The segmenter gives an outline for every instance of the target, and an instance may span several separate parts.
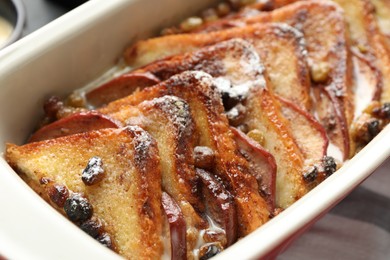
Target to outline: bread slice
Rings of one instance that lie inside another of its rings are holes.
[[[146,100],[135,106],[129,105],[120,109],[119,111],[109,114],[110,117],[124,124],[137,125],[142,127],[156,139],[159,153],[161,159],[162,185],[163,190],[169,194],[177,203],[181,209],[186,223],[187,231],[187,241],[188,257],[192,256],[192,250],[196,249],[200,230],[207,228],[207,221],[202,219],[197,212],[203,207],[201,201],[200,195],[197,191],[198,179],[195,171],[194,162],[194,150],[197,137],[194,127],[194,123],[192,118],[188,104],[183,100],[173,96],[163,96],[163,97],[150,100]]]
[[[138,127],[131,126],[126,128],[116,129],[106,129],[94,131],[18,146],[11,144],[7,144],[5,156],[7,161],[22,177],[32,188],[60,212],[65,215],[64,204],[71,202],[70,198],[77,194],[88,200],[83,204],[92,205],[93,209],[92,219],[99,223],[103,223],[105,235],[105,244],[109,245],[110,238],[116,252],[129,259],[152,259],[160,258],[163,252],[163,248],[161,239],[163,222],[161,208],[161,176],[156,142],[148,133]],[[92,156],[100,158],[103,164],[104,173],[100,182],[90,186],[85,184],[82,180],[82,173]],[[72,218],[78,226],[85,226],[88,216],[83,215],[78,219]],[[89,228],[90,234],[98,232]]]
[[[124,55],[126,60],[130,66],[139,67],[163,58],[188,52],[191,52],[205,46],[210,45],[233,38],[241,38],[251,43],[260,57],[265,67],[271,82],[273,91],[306,109],[310,109],[311,105],[309,94],[310,84],[310,79],[306,61],[306,51],[303,36],[301,33],[289,26],[280,24],[265,24],[263,25],[256,25],[204,34],[190,35],[192,34],[173,35],[151,39],[139,42],[127,50]],[[211,51],[215,53],[224,48],[220,46],[218,47],[210,48],[197,52],[195,56],[190,54],[160,61],[148,66],[143,67],[140,71],[154,71],[165,79],[167,78],[163,73],[170,74],[189,66],[194,63],[200,64],[200,57],[204,56]],[[180,67],[173,68],[173,64],[180,65]],[[218,57],[223,57],[223,54],[218,54]],[[167,71],[172,66],[172,72]],[[165,72],[163,68],[167,68]]]
[[[195,124],[195,129],[198,139],[196,143],[197,146],[206,146],[212,149],[215,153],[215,164],[212,171],[223,183],[228,190],[233,194],[237,209],[239,228],[238,226],[239,236],[243,236],[253,231],[258,227],[265,223],[269,218],[269,214],[265,200],[259,195],[256,179],[248,173],[248,163],[244,158],[239,155],[238,150],[229,127],[220,95],[216,88],[213,80],[208,74],[200,72],[185,72],[175,76],[153,87],[147,88],[132,95],[117,101],[111,103],[106,107],[99,110],[102,113],[112,116],[116,113],[130,106],[134,106],[139,104],[145,100],[150,100],[168,95],[176,96],[186,101],[189,105],[192,117]]]
[[[267,89],[256,88],[258,89],[253,89],[245,104],[248,110],[245,121],[250,131],[256,130],[262,133],[265,141],[263,145],[274,156],[277,163],[276,188],[276,207],[286,208],[307,193],[309,189],[303,179],[304,158],[300,152],[298,147],[291,136],[289,125],[281,114],[281,110],[276,101]]]

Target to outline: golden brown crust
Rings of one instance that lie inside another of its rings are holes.
[[[118,253],[128,258],[160,258],[163,249],[161,241],[162,217],[160,202],[161,198],[161,178],[156,143],[146,132],[137,127],[129,127],[121,129],[107,129],[68,136],[55,139],[18,146],[11,144],[7,144],[6,157],[7,162],[29,182],[38,194],[42,194],[44,198],[48,200],[47,186],[51,184],[60,184],[65,186],[72,192],[83,194],[93,206],[94,216],[101,220],[114,242]],[[96,155],[102,159],[105,171],[105,176],[101,182],[92,186],[85,186],[81,179],[81,174],[89,159]],[[51,203],[63,214],[63,209]],[[147,246],[151,250],[145,250],[140,244]]]

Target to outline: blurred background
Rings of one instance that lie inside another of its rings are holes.
[[[0,48],[10,44],[18,39],[27,35],[74,8],[88,0],[0,0]]]

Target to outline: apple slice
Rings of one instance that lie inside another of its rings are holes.
[[[281,106],[280,105],[282,114],[289,122],[291,133],[303,155],[305,160],[312,161],[312,162],[317,161],[321,159],[326,155],[329,142],[326,131],[322,125],[312,116],[307,112],[303,110],[296,105],[290,101],[276,95],[276,99],[280,102]]]
[[[31,136],[28,142],[30,143],[44,140],[53,139],[59,137],[96,130],[107,128],[117,128],[121,127],[121,124],[107,116],[99,113],[95,111],[90,111],[88,112],[83,112],[71,115],[54,122],[41,128]]]
[[[162,194],[162,205],[168,220],[170,229],[171,247],[171,259],[176,260],[187,259],[186,234],[186,223],[183,215],[180,208],[176,202],[164,191]]]
[[[265,141],[263,147],[273,155],[277,164],[276,185],[276,196],[275,201],[276,207],[280,207],[284,209],[288,207],[308,192],[309,190],[302,177],[302,172],[304,165],[304,159],[300,150],[291,134],[287,120],[282,116],[280,105],[270,91],[264,88],[253,89],[245,104],[247,111],[245,121],[249,131],[259,130],[264,137]]]
[[[315,88],[313,92],[315,100],[318,101],[316,107],[316,111],[319,119],[322,124],[326,130],[329,139],[333,145],[337,148],[331,155],[341,161],[344,161],[353,150],[354,150],[353,143],[350,142],[348,126],[344,116],[342,114],[344,109],[336,96],[332,92],[332,91],[325,88]]]
[[[259,191],[261,195],[265,198],[269,207],[270,212],[273,212],[275,208],[275,200],[276,178],[277,165],[274,156],[267,151],[259,144],[255,141],[250,138],[245,134],[239,130],[231,126],[231,131],[233,132],[235,140],[238,146],[240,151],[243,155],[249,162],[250,168],[251,173],[255,176],[258,182],[259,186]]]
[[[120,76],[104,84],[99,87],[92,90],[86,94],[86,98],[89,104],[95,107],[99,107],[106,104],[110,102],[121,98],[131,94],[138,88],[142,88],[154,85],[161,81],[151,73],[146,72],[144,73],[128,73]]]
[[[196,172],[203,184],[202,193],[204,197],[204,201],[206,205],[206,211],[215,222],[225,231],[227,242],[227,246],[229,246],[235,242],[237,238],[237,216],[233,197],[213,175],[206,171],[202,169],[197,168]]]

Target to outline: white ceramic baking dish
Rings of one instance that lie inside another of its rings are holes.
[[[126,46],[137,39],[148,37],[163,28],[218,1],[206,0],[92,0],[0,52],[0,151],[4,151],[4,142],[23,143],[40,116],[42,101],[50,94],[63,95],[92,81],[115,64]],[[11,259],[116,259],[118,256],[101,246],[54,210],[29,188],[7,164],[4,160],[0,157],[0,254]],[[390,154],[390,127],[388,127],[363,150],[333,175],[303,198],[270,222],[226,250],[214,259],[241,259],[266,258],[275,256],[295,238],[341,200],[354,188],[370,175]]]

